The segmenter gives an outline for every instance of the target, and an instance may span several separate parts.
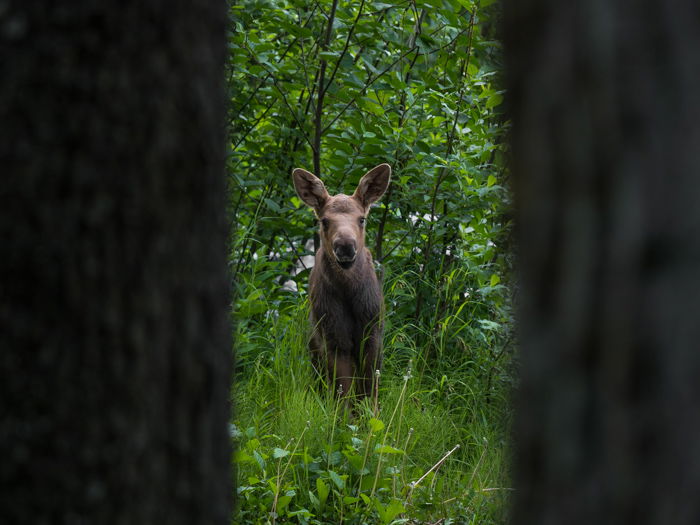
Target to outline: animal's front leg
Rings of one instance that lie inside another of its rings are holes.
[[[319,380],[323,378],[328,366],[327,354],[322,336],[318,332],[317,326],[316,328],[315,326],[308,344],[314,375]]]
[[[333,381],[335,385],[336,393],[343,397],[349,397],[352,388],[354,375],[354,365],[352,357],[348,353],[340,352],[336,352],[329,360],[328,365],[328,375]]]
[[[375,325],[370,328],[369,333],[362,343],[359,354],[360,360],[358,368],[363,371],[362,378],[359,387],[362,395],[374,397],[377,395],[379,378],[377,376],[376,371],[380,370],[381,366],[381,329]]]

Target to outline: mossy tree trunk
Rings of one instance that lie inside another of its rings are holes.
[[[504,32],[513,123],[514,177],[518,210],[522,297],[520,308],[522,383],[518,393],[515,524],[661,523],[700,524],[700,170],[700,10],[695,0],[659,2],[512,0],[506,3]]]
[[[228,436],[230,369],[223,160],[223,69],[226,13],[224,2],[143,0],[139,2],[5,2],[0,13],[0,275],[0,451],[0,521],[4,523],[196,524],[229,522],[231,492],[230,457]]]

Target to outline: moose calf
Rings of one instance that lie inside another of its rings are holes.
[[[372,257],[364,242],[365,222],[371,205],[383,195],[389,184],[391,168],[388,164],[381,164],[364,174],[352,196],[341,194],[330,196],[322,181],[308,171],[297,168],[292,173],[296,191],[302,201],[314,210],[320,224],[321,245],[315,256],[315,263],[310,276],[309,290],[313,331],[310,343],[312,359],[318,371],[326,370],[328,382],[343,396],[349,396],[356,378],[355,388],[359,396],[375,395],[378,385],[374,374],[381,364],[383,296],[373,265]]]

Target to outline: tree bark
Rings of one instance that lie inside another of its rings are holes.
[[[0,373],[0,451],[0,521],[4,523],[197,524],[230,522],[231,468],[228,433],[231,347],[229,341],[223,163],[223,71],[226,11],[224,2],[171,1],[47,3],[11,1],[3,4],[0,15],[0,210]]]
[[[700,52],[700,9],[694,0],[624,2],[605,0],[511,0],[506,3],[504,32],[511,114],[522,290],[519,319],[522,369],[517,401],[515,524],[659,523],[700,524],[700,376]]]

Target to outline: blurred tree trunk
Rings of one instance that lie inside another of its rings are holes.
[[[508,69],[522,284],[520,312],[522,375],[518,393],[515,524],[661,523],[700,524],[700,142],[700,4],[694,0],[625,2],[604,0],[508,0],[505,7],[504,36]]]
[[[2,415],[0,422],[0,523],[196,524],[228,523],[231,494],[228,427],[230,364],[224,210],[222,69],[225,54],[225,2],[183,1],[44,3],[12,1],[3,4],[0,15],[0,210],[0,395]]]

